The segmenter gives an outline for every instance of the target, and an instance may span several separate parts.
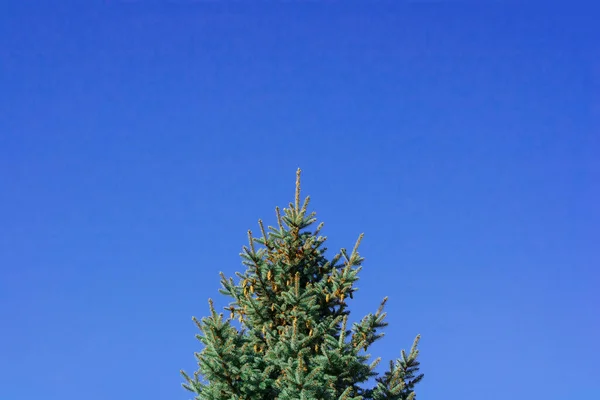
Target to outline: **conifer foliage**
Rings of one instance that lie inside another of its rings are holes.
[[[323,223],[310,230],[316,223],[315,212],[308,212],[309,197],[300,204],[300,169],[297,173],[295,201],[282,211],[276,207],[277,227],[265,227],[259,219],[260,236],[248,231],[249,244],[240,253],[247,271],[238,274],[238,282],[221,274],[221,293],[232,299],[225,313],[218,313],[209,299],[210,315],[199,321],[193,318],[201,333],[196,336],[204,347],[196,356],[199,368],[191,377],[181,370],[185,380],[184,387],[195,394],[197,400],[330,399],[395,399],[410,400],[415,398],[414,386],[424,377],[419,372],[418,335],[409,353],[402,351],[400,359],[390,362],[389,370],[380,376],[374,370],[381,358],[370,362],[369,347],[384,335],[380,330],[386,326],[384,307],[387,297],[374,314],[369,314],[349,329],[347,300],[358,290],[355,286],[363,259],[358,252],[362,234],[351,252],[342,249],[331,259],[326,258],[325,237],[320,235]],[[375,378],[375,383],[369,387],[364,387],[370,378]]]

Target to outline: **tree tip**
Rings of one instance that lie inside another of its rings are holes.
[[[300,204],[300,193],[301,189],[300,185],[301,179],[301,170],[299,167],[296,172],[296,181],[295,200],[295,206],[296,210],[299,210]]]

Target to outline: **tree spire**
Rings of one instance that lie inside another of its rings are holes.
[[[299,167],[296,172],[296,178],[295,199],[295,208],[297,212],[300,212],[300,203],[301,183],[301,170]]]

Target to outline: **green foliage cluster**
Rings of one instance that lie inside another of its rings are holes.
[[[210,299],[210,315],[199,321],[193,318],[201,332],[197,337],[204,347],[196,356],[199,368],[191,377],[182,371],[185,380],[184,387],[194,393],[197,400],[288,399],[371,399],[375,400],[394,399],[411,400],[415,398],[414,386],[424,377],[419,372],[418,349],[418,335],[409,353],[402,351],[400,358],[390,362],[389,370],[380,376],[374,370],[381,358],[370,362],[369,347],[384,335],[380,330],[386,326],[384,307],[387,297],[376,312],[368,315],[349,329],[347,299],[352,298],[363,258],[357,253],[362,234],[349,254],[344,248],[330,260],[325,257],[325,237],[321,236],[322,222],[312,231],[308,229],[316,224],[315,212],[307,212],[309,197],[300,205],[300,170],[297,171],[295,202],[282,211],[276,209],[278,226],[265,228],[259,219],[261,237],[255,237],[248,231],[249,245],[244,247],[241,256],[247,271],[238,274],[238,282],[221,274],[221,293],[233,299],[223,314],[216,311]],[[368,380],[376,377],[373,387],[363,388]]]

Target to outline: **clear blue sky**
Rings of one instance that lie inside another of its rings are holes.
[[[427,375],[419,390],[420,399],[600,399],[600,315],[598,238],[600,234],[599,96],[600,60],[596,41],[600,34],[597,10],[506,5],[352,3],[345,6],[330,3],[142,2],[37,3],[17,1],[0,5],[0,400],[191,399],[180,386],[179,369],[194,370],[193,352],[200,349],[190,317],[207,315],[207,297],[217,297],[219,270],[231,275],[242,267],[237,254],[259,217],[274,225],[274,207],[293,200],[295,169],[304,168],[303,186],[325,226],[332,250],[352,246],[360,232],[367,233],[361,253],[367,258],[353,306],[355,319],[375,309],[387,293],[390,328],[373,353],[389,361],[421,332],[423,372]]]

